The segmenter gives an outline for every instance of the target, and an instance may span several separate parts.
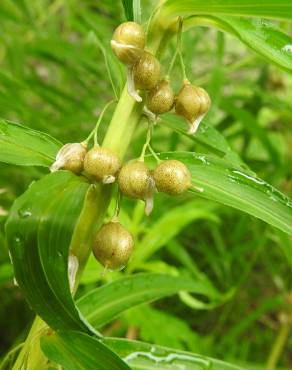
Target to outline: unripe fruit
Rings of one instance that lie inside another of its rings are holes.
[[[158,82],[160,77],[160,63],[152,54],[148,52],[144,52],[139,60],[134,64],[133,69],[134,84],[136,89],[147,90],[154,88]]]
[[[143,161],[136,161],[127,164],[123,166],[119,174],[118,180],[119,188],[122,194],[130,198],[145,200],[145,212],[148,216],[150,214],[153,208],[153,196],[155,189],[155,184],[152,175],[150,171]]]
[[[94,146],[86,155],[84,161],[84,169],[86,173],[92,176],[97,180],[107,184],[111,183],[115,181],[115,177],[121,166],[120,160],[117,155],[110,150],[102,147]]]
[[[122,63],[129,65],[131,65],[137,61],[140,57],[143,50],[145,46],[145,34],[143,28],[138,24],[134,22],[126,22],[118,26],[113,35],[111,42],[111,46],[114,52]]]
[[[83,169],[83,162],[87,152],[86,144],[82,143],[68,143],[61,148],[57,154],[56,159],[52,166],[50,168],[51,172],[54,172],[60,169],[68,170],[77,174],[81,173]]]
[[[188,190],[191,185],[191,175],[188,169],[182,162],[175,160],[167,160],[160,163],[154,171],[153,175],[158,192],[163,192],[172,195],[178,195],[183,193]]]
[[[172,109],[174,102],[174,93],[172,88],[169,82],[165,80],[161,80],[156,86],[147,93],[146,98],[146,105],[148,109],[152,112],[157,115],[160,114],[170,111]]]
[[[103,265],[107,268],[111,270],[122,269],[127,263],[132,253],[134,247],[134,243],[132,235],[118,222],[110,222],[103,225],[97,234],[95,239],[93,248],[93,252],[97,260]]]
[[[192,85],[186,82],[178,94],[175,104],[176,113],[182,116],[187,120],[190,125],[189,133],[195,133],[201,121],[208,110],[209,110],[211,102],[210,98],[207,92],[203,88]]]

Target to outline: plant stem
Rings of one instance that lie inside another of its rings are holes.
[[[275,370],[278,362],[282,353],[289,334],[290,329],[290,325],[289,322],[283,322],[281,326],[278,334],[275,340],[270,353],[267,363],[266,370]]]

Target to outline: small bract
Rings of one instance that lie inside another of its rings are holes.
[[[191,134],[196,132],[198,128],[201,121],[209,109],[211,104],[210,98],[207,92],[203,88],[193,85],[188,82],[184,84],[178,95],[176,99],[175,106],[176,113],[184,117],[188,122],[190,126],[189,131]]]
[[[57,154],[55,161],[50,168],[51,172],[54,172],[60,169],[68,170],[74,173],[79,174],[83,171],[83,162],[87,152],[87,145],[84,143],[68,143],[61,148]]]

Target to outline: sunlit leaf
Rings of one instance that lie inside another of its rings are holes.
[[[176,16],[183,15],[201,14],[208,15],[230,15],[235,16],[258,17],[286,19],[291,21],[292,17],[292,5],[290,0],[268,0],[263,1],[261,0],[219,0],[204,2],[200,0],[167,0],[163,5],[163,9],[166,15]]]
[[[29,128],[16,123],[1,119],[0,120],[0,162],[10,163],[12,164],[28,166],[50,166],[54,160],[55,157],[62,144],[50,136],[46,134]]]
[[[48,175],[39,181],[32,184],[24,194],[15,201],[6,225],[7,240],[14,267],[15,277],[29,304],[36,312],[43,319],[54,329],[79,329],[90,333],[88,325],[84,322],[73,301],[68,280],[68,266],[69,248],[73,232],[83,207],[83,203],[90,186],[84,179],[66,171],[60,171]]]
[[[188,352],[168,348],[151,344],[130,340],[111,338],[106,338],[102,341],[112,349],[128,363],[132,370],[164,370],[176,367],[186,370],[207,370],[211,369],[218,370],[244,370],[243,368],[218,360]]]
[[[202,192],[190,190],[195,194],[221,203],[235,208],[250,214],[261,219],[269,224],[278,228],[287,233],[292,233],[292,201],[278,190],[263,180],[249,174],[244,171],[232,167],[229,163],[211,156],[187,152],[170,152],[160,154],[161,159],[176,159],[181,161],[187,165],[192,175],[193,185],[201,188]]]
[[[215,288],[209,286],[203,282],[183,277],[179,277],[150,273],[141,273],[136,275],[121,278],[91,291],[80,299],[77,303],[79,308],[89,322],[96,328],[112,320],[118,315],[124,311],[137,305],[150,302],[179,292],[183,290],[204,295],[210,298],[218,298],[219,295]]]
[[[271,62],[288,71],[292,71],[292,51],[291,53],[292,38],[288,35],[282,32],[272,23],[261,19],[250,19],[231,17],[199,16],[194,16],[185,21],[186,29],[192,25],[204,25],[218,28],[223,31],[230,33],[241,40],[245,44],[259,54],[266,60]]]
[[[46,356],[52,361],[60,365],[67,370],[92,370],[96,369],[101,370],[130,370],[130,368],[114,353],[106,346],[104,345],[98,340],[83,333],[74,331],[68,331],[46,336],[41,339],[41,347]]]

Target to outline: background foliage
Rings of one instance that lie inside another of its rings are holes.
[[[257,43],[246,34],[240,35],[242,28],[253,31],[254,22],[232,20],[228,13],[217,19],[212,15],[190,19],[189,24],[209,25],[212,21],[217,28],[196,27],[183,34],[183,52],[188,74],[192,82],[203,85],[211,95],[213,106],[198,135],[192,139],[183,134],[186,125],[179,119],[167,114],[155,129],[153,146],[157,152],[179,151],[181,160],[191,161],[184,152],[201,153],[191,159],[194,182],[205,188],[204,199],[196,195],[173,199],[162,195],[156,197],[153,215],[145,219],[142,204],[124,201],[121,216],[123,224],[130,229],[136,240],[136,251],[128,267],[128,274],[140,271],[178,275],[198,281],[195,299],[185,281],[172,292],[185,288],[178,296],[164,298],[155,303],[135,307],[121,314],[113,308],[116,319],[109,321],[105,313],[101,322],[95,321],[94,313],[86,303],[86,295],[77,302],[90,323],[95,323],[104,335],[137,339],[228,361],[253,369],[263,369],[273,353],[277,336],[291,319],[291,274],[292,260],[291,237],[282,231],[292,231],[291,213],[286,207],[289,200],[280,196],[273,188],[247,179],[230,170],[230,164],[254,178],[254,174],[289,196],[292,190],[292,135],[291,126],[292,114],[291,65],[286,54],[276,55],[269,48],[258,54],[246,47],[260,48],[262,35],[259,30]],[[35,167],[19,167],[6,163],[0,163],[0,292],[2,305],[0,311],[1,357],[11,348],[24,340],[33,315],[20,290],[13,284],[13,273],[4,239],[4,224],[13,201],[26,190],[29,184],[48,173],[47,167],[61,143],[80,141],[86,137],[105,103],[121,92],[125,79],[125,71],[109,50],[109,41],[113,30],[124,18],[122,4],[110,1],[56,1],[40,0],[22,1],[3,0],[0,5],[0,106],[0,133],[12,137],[4,120],[18,122],[30,128],[45,132],[57,140],[44,136],[49,144],[31,161],[24,129],[21,155],[12,159],[15,164],[24,160]],[[114,281],[121,273],[101,274],[102,269],[91,256],[76,296],[80,297],[103,283]],[[127,157],[138,157],[145,138],[146,122],[140,122]],[[279,361],[279,369],[291,369],[292,338],[287,335]],[[176,46],[173,41],[160,61],[167,66]],[[66,343],[80,338],[69,332],[56,339],[66,347]],[[152,8],[151,1],[143,1],[142,20],[146,20]],[[278,229],[236,209],[216,203],[211,199],[233,206],[263,219]],[[109,345],[119,353],[126,353],[122,343],[109,341]],[[288,33],[292,27],[282,20],[272,23]],[[47,355],[56,344],[53,338],[42,345]],[[180,77],[178,68],[173,77],[175,89],[179,89]],[[110,109],[100,132],[102,137],[112,113]],[[37,134],[29,147],[39,147]],[[76,191],[85,192],[87,184],[81,184]],[[8,158],[0,145],[0,159]],[[220,195],[217,184],[220,179],[224,192]],[[96,348],[89,338],[83,338],[92,348]],[[154,289],[153,296],[147,303],[160,296]],[[164,286],[161,281],[153,280],[154,286]],[[231,34],[218,32],[228,28]],[[101,297],[103,292],[98,291],[95,300]],[[187,9],[191,1],[183,1]],[[277,40],[284,36],[277,34]]]

